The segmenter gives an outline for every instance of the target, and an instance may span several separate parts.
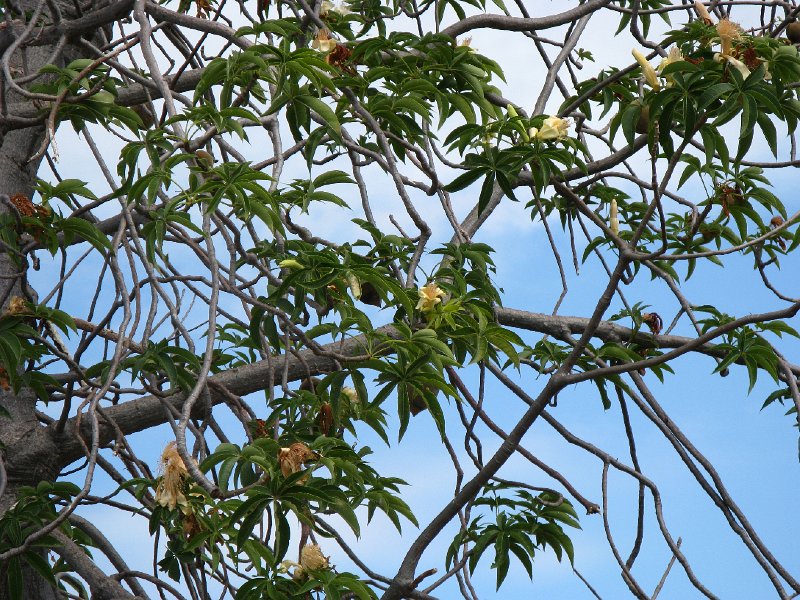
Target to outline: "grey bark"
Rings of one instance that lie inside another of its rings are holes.
[[[29,388],[17,391],[0,389],[0,405],[8,412],[9,418],[0,418],[0,440],[7,479],[0,500],[0,518],[16,503],[20,486],[34,486],[41,481],[54,480],[61,468],[55,459],[59,453],[54,440],[36,417],[36,396]],[[41,159],[32,160],[44,138],[44,126],[37,125],[14,130],[0,127],[0,209],[0,216],[14,215],[15,209],[8,199],[17,193],[32,198]],[[15,73],[34,74],[53,57],[57,36],[50,41],[39,38],[36,47],[27,47],[24,41],[16,50],[11,43],[25,28],[15,20],[13,26],[7,26],[7,35],[0,42],[0,49]],[[3,245],[0,249],[0,314],[4,313],[13,297],[19,297],[36,302],[36,294],[27,284],[28,263],[24,257],[19,257]],[[56,600],[59,596],[55,589],[22,560],[24,598],[28,600]],[[99,592],[98,598],[131,597],[118,583],[104,575],[95,566],[93,590]],[[3,90],[0,123],[9,112],[9,107],[24,105],[27,101],[10,90],[7,82],[2,80]],[[63,65],[79,55],[77,47],[69,42],[55,59]],[[0,565],[0,600],[10,600],[6,574],[8,565]],[[85,553],[61,533],[62,544],[70,543],[69,553],[73,560],[88,559]],[[56,2],[68,24],[75,16],[73,2]],[[17,3],[22,11],[34,11],[39,3],[29,0]],[[111,2],[108,7],[124,4]],[[30,109],[37,110],[29,101]]]

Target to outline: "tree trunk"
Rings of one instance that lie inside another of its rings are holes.
[[[0,519],[17,500],[17,492],[21,486],[34,486],[42,480],[54,480],[61,467],[56,463],[57,447],[38,420],[35,413],[37,398],[31,390],[23,388],[17,394],[11,389],[0,389],[0,405],[9,415],[8,419],[0,417],[0,438],[7,477],[5,492],[0,497]],[[19,194],[31,199],[41,159],[29,160],[37,151],[44,137],[44,127],[38,126],[25,129],[0,132],[0,208],[0,218],[10,215],[16,219],[10,197]],[[28,262],[26,257],[15,256],[5,245],[0,245],[0,314],[5,312],[12,298],[21,297],[29,301],[37,301],[36,294],[27,283]],[[14,72],[27,74],[38,71],[53,51],[53,46],[42,46],[16,52],[10,63]],[[57,600],[56,590],[23,561],[23,592],[25,600]],[[4,99],[6,103],[3,113],[11,106],[21,106],[24,99],[10,91],[4,81]],[[6,565],[0,565],[0,600],[11,600],[7,586]],[[21,2],[22,10],[33,10],[33,2]]]

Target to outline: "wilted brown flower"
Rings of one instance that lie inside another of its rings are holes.
[[[190,512],[184,515],[182,525],[183,533],[187,540],[194,536],[194,535],[203,531],[203,526],[193,513]]]
[[[188,505],[183,490],[184,483],[189,474],[186,467],[177,450],[176,442],[172,441],[166,446],[162,454],[159,469],[161,476],[158,481],[156,489],[155,499],[158,504],[173,510],[178,506],[184,507]]]
[[[37,215],[40,217],[46,217],[50,215],[50,211],[48,208],[35,205],[25,194],[15,194],[10,196],[10,200],[22,217],[28,217]]]
[[[300,442],[296,442],[287,447],[280,448],[278,458],[280,467],[282,474],[286,477],[301,470],[304,463],[314,459],[317,455],[307,446]]]
[[[339,68],[348,74],[353,75],[356,73],[355,68],[349,62],[352,52],[350,49],[342,44],[335,43],[335,45],[329,54],[326,55],[325,60],[328,64]]]
[[[654,313],[643,313],[642,316],[643,321],[649,328],[654,335],[659,335],[663,327],[663,321],[658,313],[652,312]]]
[[[15,296],[10,299],[6,312],[7,315],[12,316],[16,316],[25,315],[30,313],[27,304],[23,298],[18,296]]]
[[[776,229],[782,226],[785,222],[783,218],[779,215],[774,215],[770,221],[770,225],[771,229]],[[786,243],[779,232],[775,238],[782,250],[786,251]]]
[[[197,10],[197,17],[200,18],[206,19],[208,18],[212,8],[211,3],[207,0],[196,0]]]
[[[268,425],[265,420],[261,419],[254,419],[248,422],[248,426],[251,434],[254,439],[259,439],[266,438],[270,437],[271,433],[269,429]]]
[[[0,367],[0,388],[4,391],[10,391],[11,388],[10,383],[10,379],[6,370],[2,367]]]

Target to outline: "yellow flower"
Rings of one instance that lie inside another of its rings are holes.
[[[303,265],[296,260],[292,259],[286,259],[279,262],[278,265],[280,268],[297,269],[302,269]]]
[[[176,441],[168,444],[162,454],[159,466],[159,470],[162,474],[157,484],[155,497],[156,503],[173,510],[178,506],[184,507],[188,505],[183,490],[184,481],[188,476],[188,472],[177,450]]]
[[[655,90],[660,89],[661,85],[655,70],[641,51],[637,49],[633,49],[632,54],[641,67],[643,75],[647,83]]]
[[[324,53],[329,52],[335,48],[337,44],[337,42],[329,37],[329,33],[327,29],[322,29],[317,32],[316,38],[312,42],[312,48]]]
[[[535,138],[541,140],[554,140],[561,139],[567,136],[568,130],[571,125],[570,119],[565,119],[555,116],[549,116],[544,122],[541,129],[534,128],[530,128],[528,134],[530,138]]]
[[[445,292],[434,283],[430,283],[419,289],[419,301],[416,307],[417,310],[421,310],[423,312],[431,312],[437,304],[441,303],[441,298],[445,296]]]
[[[720,37],[721,43],[721,50],[720,54],[725,57],[731,56],[733,41],[739,38],[742,33],[738,24],[732,22],[728,19],[721,19],[716,27],[718,36]]]

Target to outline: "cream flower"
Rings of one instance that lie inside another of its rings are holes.
[[[531,138],[535,138],[541,140],[554,140],[561,139],[567,136],[568,130],[571,125],[571,120],[565,119],[555,116],[549,116],[544,122],[541,129],[531,128],[528,133]]]
[[[328,53],[336,47],[337,43],[336,41],[330,38],[329,33],[327,29],[320,29],[312,42],[312,48],[324,53]]]
[[[665,68],[671,64],[683,61],[684,58],[680,50],[677,46],[672,46],[666,58],[663,58],[657,69],[658,75],[663,76],[662,73]],[[668,86],[674,82],[672,75],[665,76]]]
[[[611,202],[609,214],[609,218],[610,228],[614,235],[619,235],[619,230],[618,207],[616,199],[612,199]]]
[[[169,443],[163,451],[159,465],[159,470],[161,474],[156,487],[155,502],[160,505],[173,510],[178,506],[184,507],[188,504],[183,491],[183,486],[188,474],[186,467],[177,450],[176,442]]]
[[[727,19],[721,19],[716,27],[718,36],[720,37],[721,45],[721,56],[728,57],[732,54],[733,41],[739,38],[741,34],[741,30],[738,24],[734,23]]]
[[[301,553],[300,564],[303,570],[318,570],[330,568],[329,559],[323,555],[320,547],[316,544],[307,544],[302,548]]]
[[[632,54],[641,67],[642,68],[642,72],[646,82],[655,90],[660,89],[661,85],[655,70],[641,51],[637,49],[633,49]]]
[[[717,52],[714,56],[714,60],[718,62],[726,61],[733,67],[740,72],[743,78],[746,79],[751,73],[750,69],[741,61],[731,56],[727,56]]]
[[[345,16],[351,13],[350,8],[344,3],[335,3],[330,0],[323,0],[322,4],[320,8],[320,17],[324,18],[328,13],[335,13],[341,16]]]
[[[419,301],[416,307],[417,310],[421,310],[423,312],[431,312],[437,304],[441,303],[441,298],[445,296],[445,292],[434,283],[429,283],[418,290],[419,297]]]
[[[698,0],[695,0],[694,4],[695,10],[699,18],[703,21],[708,25],[714,24],[710,14],[703,3]]]
[[[357,391],[351,387],[343,387],[341,392],[348,400],[352,404],[358,404],[360,401]]]

